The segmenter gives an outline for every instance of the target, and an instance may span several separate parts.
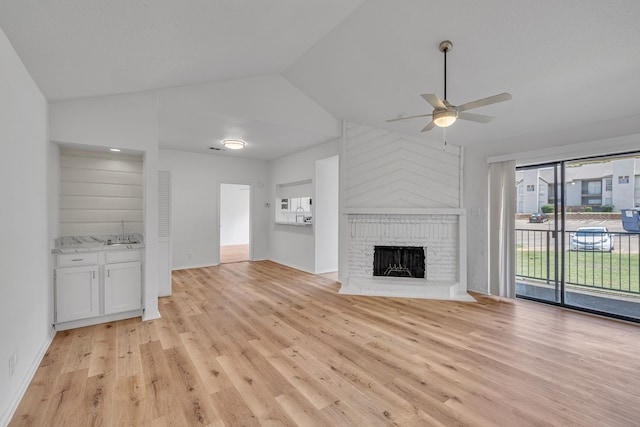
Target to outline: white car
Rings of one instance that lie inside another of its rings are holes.
[[[606,227],[579,227],[574,234],[571,235],[570,249],[576,251],[612,251],[614,248],[613,238]]]

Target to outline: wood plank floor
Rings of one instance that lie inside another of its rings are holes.
[[[175,271],[172,296],[160,300],[161,319],[147,322],[132,319],[57,333],[10,425],[15,426],[379,426],[637,426],[640,422],[640,326],[599,318],[526,301],[510,301],[478,296],[478,303],[343,296],[336,294],[340,286],[330,279],[311,275],[267,261],[226,264],[216,267]]]
[[[220,247],[220,263],[227,263],[245,261],[249,261],[249,245],[248,244],[244,245],[225,245]]]

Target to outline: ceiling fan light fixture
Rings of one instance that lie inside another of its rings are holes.
[[[453,124],[456,120],[458,116],[457,111],[453,110],[446,110],[448,111],[434,112],[433,117],[433,122],[439,127],[447,127]]]
[[[244,148],[246,144],[245,142],[241,140],[231,139],[226,139],[222,141],[222,144],[226,147],[224,148],[235,150],[242,149]]]

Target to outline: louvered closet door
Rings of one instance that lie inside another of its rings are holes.
[[[159,202],[158,227],[159,257],[159,272],[158,276],[159,280],[159,296],[166,296],[171,295],[171,194],[171,171],[158,171]]]

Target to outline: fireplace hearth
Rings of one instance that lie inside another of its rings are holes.
[[[401,277],[416,278],[425,278],[425,251],[423,247],[407,246],[374,246],[373,276]]]

